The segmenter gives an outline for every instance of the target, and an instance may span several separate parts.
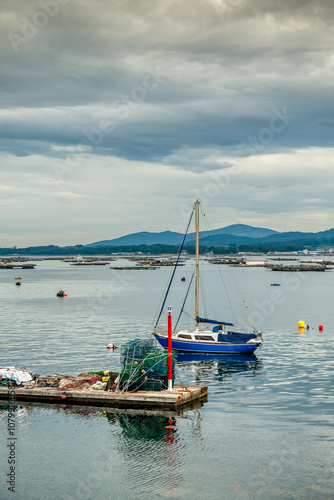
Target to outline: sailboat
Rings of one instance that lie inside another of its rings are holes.
[[[208,318],[202,318],[199,314],[199,208],[200,202],[197,200],[194,205],[194,209],[190,218],[187,229],[188,230],[194,211],[196,215],[196,262],[195,285],[195,312],[196,328],[193,330],[181,330],[172,334],[172,350],[181,352],[217,354],[249,354],[254,352],[257,348],[261,346],[263,341],[260,333],[256,331],[251,333],[243,333],[232,331],[226,331],[226,327],[236,327],[237,325],[229,322],[213,320]],[[179,257],[178,257],[162,306],[159,316],[154,329],[153,334],[162,347],[168,349],[168,334],[161,333],[157,331],[157,325],[164,307],[166,300],[175,272],[178,263]],[[200,324],[214,324],[212,330],[206,329],[200,329]],[[180,257],[187,231],[186,230],[179,254]]]

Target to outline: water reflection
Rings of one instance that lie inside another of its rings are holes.
[[[155,415],[148,414],[144,415],[127,413],[115,413],[107,411],[106,416],[113,426],[116,422],[122,431],[117,440],[117,447],[126,468],[130,480],[129,484],[141,483],[142,498],[148,498],[152,497],[152,492],[160,498],[166,497],[176,499],[180,498],[180,489],[184,484],[184,478],[181,472],[185,464],[185,459],[183,449],[179,442],[179,433],[176,424],[176,418],[167,414]]]
[[[32,403],[26,402],[18,404],[13,407],[13,411],[19,411],[21,417],[26,414],[32,413],[36,408],[51,409],[59,413],[70,415],[85,419],[105,417],[113,425],[119,426],[122,431],[122,436],[127,440],[152,441],[163,441],[170,443],[177,439],[177,433],[176,416],[183,418],[186,414],[180,411],[168,412],[148,412],[144,410],[128,410],[114,409],[99,407],[61,404],[61,405],[42,403]],[[0,415],[8,411],[9,404],[0,405]]]
[[[20,416],[30,416],[26,428],[21,417],[20,422],[21,440],[24,428],[29,435],[31,431],[29,422],[40,422],[47,419],[50,424],[44,429],[48,433],[52,427],[62,425],[61,429],[65,440],[73,440],[76,435],[75,446],[68,451],[73,456],[81,452],[81,461],[87,465],[88,451],[94,442],[96,447],[89,458],[91,462],[84,475],[78,470],[78,480],[71,478],[69,489],[70,495],[58,496],[62,498],[80,499],[85,492],[85,498],[92,498],[97,484],[108,484],[113,490],[113,498],[168,498],[176,500],[182,497],[181,492],[185,484],[184,470],[186,465],[186,456],[184,446],[185,439],[176,422],[188,415],[182,412],[151,412],[143,410],[125,410],[102,407],[23,403],[16,406],[16,412],[26,412]],[[0,411],[7,413],[7,405],[2,405]],[[63,414],[66,420],[59,419],[59,414]],[[42,441],[38,441],[39,445],[43,445]]]
[[[209,386],[209,394],[240,390],[244,385],[248,387],[250,382],[250,378],[253,378],[261,372],[263,367],[262,359],[257,358],[254,353],[249,355],[241,354],[215,354],[197,354],[179,353],[177,357],[177,375],[183,384],[197,384]]]
[[[242,364],[252,362],[258,362],[258,357],[254,354],[210,354],[178,352],[177,355],[177,361],[182,362],[193,361],[197,362],[208,361],[216,361],[222,363],[237,362]]]
[[[210,367],[222,369],[228,372],[232,372],[253,371],[254,374],[262,370],[262,360],[259,360],[256,355],[252,354],[248,355],[228,354],[206,354],[184,353],[178,353],[177,358],[178,363],[190,366],[192,365],[197,368],[204,367]]]
[[[136,415],[125,413],[116,413],[109,411],[105,411],[104,414],[111,423],[116,423],[121,427],[123,436],[126,439],[161,441],[173,442],[177,433],[175,417],[164,415]]]

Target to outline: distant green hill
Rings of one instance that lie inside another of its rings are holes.
[[[247,252],[253,251],[266,253],[273,250],[286,251],[301,250],[305,248],[309,249],[334,247],[334,228],[316,233],[290,232],[280,233],[267,229],[258,228],[244,229],[252,226],[234,225],[224,228],[200,233],[200,252],[226,253]],[[0,256],[45,255],[90,255],[107,254],[121,252],[138,252],[156,254],[169,253],[173,254],[177,253],[183,238],[183,234],[166,231],[162,233],[137,233],[113,240],[100,241],[94,244],[62,247],[53,245],[23,248],[0,248]],[[194,233],[187,236],[184,249],[193,254],[195,250]],[[263,234],[264,231],[265,236],[255,238],[255,234]],[[245,237],[245,232],[254,235]],[[144,239],[147,243],[138,243]],[[120,244],[123,240],[126,243]],[[224,231],[232,231],[230,233]]]
[[[86,247],[109,246],[137,245],[143,245],[162,244],[177,245],[181,243],[184,235],[181,233],[179,233],[168,231],[158,233],[148,232],[140,232],[127,235],[115,239],[109,240],[105,240],[92,243],[84,246]]]
[[[138,245],[146,244],[147,245],[158,244],[177,245],[181,243],[184,235],[181,233],[167,231],[155,233],[151,232],[140,232],[127,235],[114,239],[95,242],[84,246],[86,247],[109,246]],[[209,237],[216,237],[216,235],[231,235],[236,237],[236,241],[240,242],[240,238],[260,238],[280,233],[270,229],[255,227],[242,224],[235,224],[226,227],[209,231],[200,231],[200,239],[205,239]],[[195,233],[189,233],[185,242],[189,243],[195,240]],[[231,241],[234,242],[233,237]]]
[[[328,230],[317,233],[289,232],[272,234],[261,238],[248,238],[240,236],[235,236],[223,234],[211,235],[200,239],[201,245],[208,246],[223,247],[229,245],[240,245],[245,244],[253,246],[268,246],[276,247],[280,250],[284,249],[286,245],[298,245],[307,248],[314,248],[320,246],[334,246],[334,229],[330,229]]]

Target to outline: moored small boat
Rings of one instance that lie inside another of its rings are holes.
[[[172,350],[181,352],[227,354],[248,354],[253,353],[256,349],[262,345],[262,334],[255,330],[251,333],[243,333],[232,331],[225,331],[225,327],[236,327],[237,325],[227,322],[203,318],[199,314],[199,201],[196,200],[192,214],[195,212],[196,216],[196,262],[195,285],[195,313],[194,318],[196,322],[196,328],[193,330],[183,330],[173,333],[171,337]],[[168,334],[158,332],[157,327],[174,275],[179,260],[177,260],[160,312],[159,316],[154,329],[153,334],[162,347],[168,349]],[[200,324],[215,324],[212,330],[202,329],[198,328]],[[190,287],[191,281],[180,314],[181,316],[183,309]],[[179,253],[180,256],[185,239],[185,235]],[[192,215],[191,215],[187,229],[188,229],[191,221]]]
[[[230,332],[224,333],[221,330],[217,332],[206,330],[182,330],[172,335],[172,349],[178,351],[183,352],[221,354],[246,354],[253,353],[262,343],[262,339],[261,334]],[[154,332],[154,335],[163,348],[168,349],[168,335],[166,335]]]

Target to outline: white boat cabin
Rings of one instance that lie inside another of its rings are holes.
[[[189,342],[201,342],[217,344],[218,343],[238,343],[242,342],[247,343],[259,343],[258,335],[252,333],[250,334],[245,334],[231,331],[225,332],[222,330],[213,331],[211,330],[201,330],[197,329],[195,330],[183,330],[173,333],[172,338],[173,340]]]

